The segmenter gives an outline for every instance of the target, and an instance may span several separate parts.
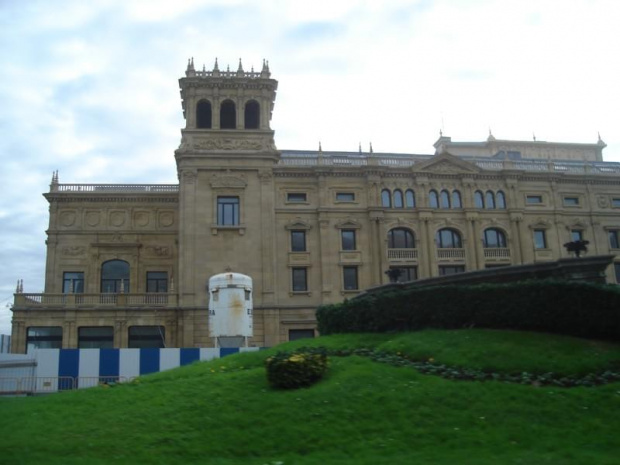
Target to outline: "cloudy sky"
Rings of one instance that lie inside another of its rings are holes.
[[[194,57],[196,67],[211,69],[216,56],[221,68],[236,68],[241,57],[245,69],[260,69],[263,57],[269,60],[272,76],[280,82],[272,124],[279,149],[316,149],[320,140],[325,150],[354,150],[371,142],[376,152],[430,153],[440,129],[454,140],[484,140],[491,129],[496,138],[530,140],[534,133],[539,141],[596,142],[598,132],[608,145],[604,155],[607,161],[620,161],[620,35],[617,31],[620,3],[614,0],[453,0],[314,1],[174,0],[0,0],[0,149],[3,189],[0,198],[0,333],[10,333],[10,305],[17,279],[23,279],[25,292],[42,292],[48,205],[41,194],[48,190],[53,170],[59,170],[60,183],[177,183],[173,152],[178,146],[183,122],[177,79],[183,75],[189,57]]]

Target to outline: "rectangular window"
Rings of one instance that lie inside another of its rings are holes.
[[[533,231],[534,245],[535,249],[546,249],[547,247],[546,235],[546,231],[544,230],[537,229]]]
[[[165,348],[165,328],[162,326],[131,326],[129,329],[129,335],[128,348]]]
[[[619,284],[620,284],[620,263],[614,263],[614,267],[616,283]]]
[[[465,272],[465,266],[461,265],[443,265],[439,266],[439,275],[442,276],[451,275]]]
[[[217,198],[217,224],[221,226],[234,226],[240,224],[239,215],[239,197],[225,196],[221,196]]]
[[[29,327],[27,330],[27,345],[26,350],[27,352],[33,349],[58,349],[62,348],[62,327]]]
[[[529,205],[533,205],[542,204],[543,202],[543,197],[540,195],[527,195],[526,198],[526,203]]]
[[[358,266],[343,266],[343,280],[344,290],[359,290],[358,279]]]
[[[307,194],[305,193],[287,193],[287,202],[296,203],[302,203],[307,202]]]
[[[306,231],[300,230],[291,231],[291,252],[306,252]]]
[[[578,206],[579,204],[579,198],[577,197],[572,196],[570,197],[565,197],[563,198],[563,202],[564,206]]]
[[[576,241],[582,241],[583,239],[583,231],[581,230],[571,230],[571,241],[575,242]]]
[[[397,278],[397,282],[401,282],[402,283],[417,280],[417,267],[413,266],[400,266],[398,267],[390,267],[391,270],[396,269],[400,270],[400,273]]]
[[[292,270],[292,292],[305,292],[308,290],[307,281],[307,268],[303,267],[293,267]]]
[[[620,230],[609,230],[608,233],[609,238],[610,248],[615,249],[619,249],[620,247]]]
[[[147,280],[146,291],[149,293],[164,293],[168,292],[168,281],[167,272],[147,272]]]
[[[63,272],[63,293],[84,293],[84,272]]]
[[[341,230],[341,250],[345,251],[349,251],[356,250],[356,230]]]
[[[289,331],[289,341],[292,341],[300,339],[310,338],[314,338],[315,334],[313,329],[292,329],[290,330]]]
[[[113,339],[114,334],[113,327],[109,326],[110,327],[80,327],[78,330],[78,348],[82,349],[85,348],[114,348]]]
[[[615,208],[620,208],[620,198],[612,198],[612,207]]]
[[[355,195],[354,193],[346,192],[339,192],[337,193],[336,194],[336,200],[340,202],[354,202],[355,200]]]

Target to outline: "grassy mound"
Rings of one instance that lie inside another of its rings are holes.
[[[411,368],[399,368],[355,356],[330,358],[330,367],[324,379],[310,388],[288,391],[270,389],[267,381],[263,361],[278,350],[289,350],[310,345],[336,349],[371,348],[457,366],[466,366],[507,373],[518,371],[581,374],[617,366],[620,356],[620,345],[539,334],[472,330],[387,334],[350,334],[298,341],[257,353],[241,354],[140,378],[137,382],[108,388],[103,387],[36,398],[0,399],[1,463],[38,464],[276,464],[406,464],[413,462],[439,464],[616,464],[620,451],[619,429],[620,382],[592,388],[548,388],[492,382],[458,382],[420,374]]]

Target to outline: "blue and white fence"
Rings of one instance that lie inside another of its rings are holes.
[[[172,369],[198,361],[207,361],[240,352],[259,351],[257,347],[241,348],[178,348],[156,349],[41,349],[35,350],[26,355],[4,354],[0,355],[0,393],[40,393],[96,386],[101,383],[120,382],[130,380],[138,376]],[[28,365],[28,372],[23,371]]]

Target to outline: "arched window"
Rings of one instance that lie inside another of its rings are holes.
[[[452,208],[462,208],[461,196],[459,191],[455,189],[452,193]]]
[[[443,228],[438,231],[436,235],[436,242],[438,248],[462,248],[462,242],[460,234],[455,230],[448,228]]]
[[[475,191],[474,196],[474,203],[476,208],[484,208],[484,197],[482,192],[480,191]]]
[[[130,268],[128,262],[121,260],[110,260],[102,264],[101,271],[101,293],[116,293],[123,292],[128,293],[130,290]]]
[[[221,104],[220,111],[220,129],[236,129],[236,110],[234,102],[231,100],[226,100]]]
[[[394,192],[394,208],[403,208],[404,204],[403,203],[403,195],[401,190],[397,189]]]
[[[496,207],[499,209],[506,209],[506,202],[505,195],[502,191],[498,191],[496,195]]]
[[[415,195],[413,190],[410,189],[406,191],[405,196],[405,204],[407,208],[415,208]]]
[[[429,204],[430,208],[439,208],[438,194],[435,190],[431,190],[429,193]]]
[[[487,191],[485,195],[485,201],[487,210],[488,209],[495,209],[495,197],[493,192],[491,191]]]
[[[440,208],[445,209],[449,209],[451,205],[450,204],[450,196],[448,191],[443,189],[440,193]]]
[[[260,121],[260,108],[259,103],[254,100],[251,100],[246,103],[245,108],[245,112],[244,116],[245,120],[245,129],[258,129]]]
[[[208,129],[212,128],[212,116],[211,103],[206,100],[202,100],[197,104],[196,111],[196,127],[202,129]]]
[[[382,206],[387,208],[391,208],[391,194],[389,190],[387,189],[383,189],[381,193],[381,196]]]
[[[415,248],[415,242],[413,233],[409,230],[405,228],[394,228],[388,232],[388,248]]]
[[[484,248],[506,248],[507,244],[505,234],[500,230],[496,228],[489,228],[484,231]]]

